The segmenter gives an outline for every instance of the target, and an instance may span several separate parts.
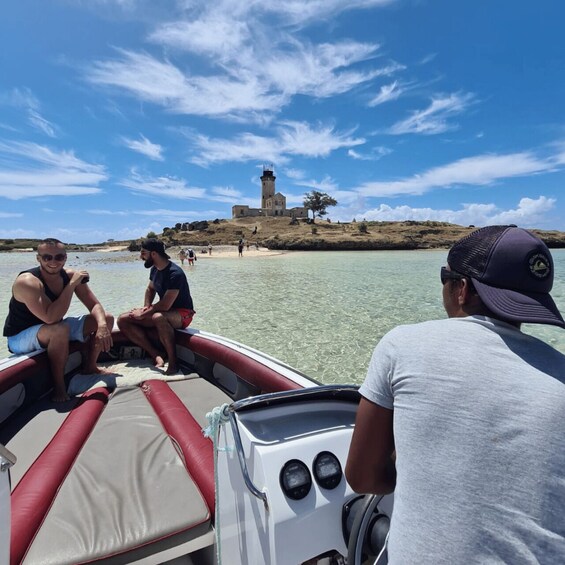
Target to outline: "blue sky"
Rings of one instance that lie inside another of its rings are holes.
[[[0,23],[0,238],[57,237],[67,242],[88,243],[137,238],[179,222],[230,217],[232,204],[259,205],[262,164],[274,164],[278,190],[286,195],[288,207],[301,205],[305,192],[318,189],[335,197],[339,205],[329,210],[331,220],[436,220],[476,226],[498,223],[565,231],[565,36],[562,31],[565,9],[563,1],[411,0],[10,0],[2,4]]]

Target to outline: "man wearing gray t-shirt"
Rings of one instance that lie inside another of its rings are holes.
[[[361,399],[346,468],[347,480],[356,492],[382,494],[396,492],[388,545],[389,564],[565,563],[565,356],[545,343],[520,331],[521,323],[541,323],[565,328],[565,322],[550,294],[553,284],[553,261],[547,246],[530,232],[513,226],[491,226],[475,231],[455,244],[448,254],[447,267],[442,267],[443,303],[449,319],[397,327],[382,338],[373,354],[365,381],[360,389]]]

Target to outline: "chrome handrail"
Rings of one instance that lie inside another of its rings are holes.
[[[5,445],[0,444],[0,472],[5,472],[16,463],[17,457],[4,446]]]
[[[253,483],[250,477],[245,459],[245,455],[238,426],[234,411],[228,411],[228,414],[232,430],[236,449],[244,481],[249,491],[256,497],[263,501],[263,503],[267,512],[269,511],[269,507],[266,493],[258,489]]]

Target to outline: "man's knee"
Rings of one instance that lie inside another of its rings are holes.
[[[167,317],[162,312],[158,312],[152,315],[152,321],[153,325],[158,331],[163,329],[168,330],[172,327],[170,322]]]
[[[55,324],[46,324],[41,327],[38,333],[38,338],[41,345],[46,346],[53,342],[70,341],[70,329],[68,325],[63,322],[60,322]]]
[[[151,317],[151,319],[153,323],[153,325],[158,326],[168,323],[166,317],[160,312],[155,312]]]
[[[130,321],[129,314],[130,313],[123,313],[119,315],[117,322],[118,327],[121,328],[126,325],[128,325]]]

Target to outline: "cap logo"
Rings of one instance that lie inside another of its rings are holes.
[[[549,276],[551,271],[550,262],[549,258],[544,254],[538,253],[531,256],[528,261],[529,265],[530,272],[535,278],[540,279],[545,279]]]

